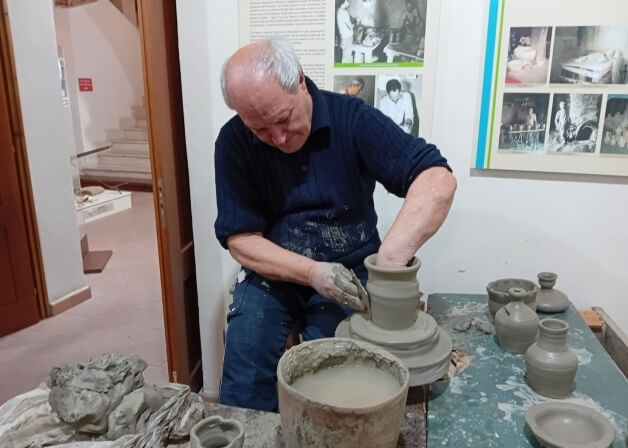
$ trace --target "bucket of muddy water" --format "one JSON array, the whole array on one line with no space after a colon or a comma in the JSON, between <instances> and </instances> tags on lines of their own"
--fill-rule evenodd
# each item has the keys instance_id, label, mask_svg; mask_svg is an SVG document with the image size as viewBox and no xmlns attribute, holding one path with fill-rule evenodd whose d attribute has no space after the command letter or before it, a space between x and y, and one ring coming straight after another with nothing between
<instances>
[{"instance_id":1,"label":"bucket of muddy water","mask_svg":"<svg viewBox=\"0 0 628 448\"><path fill-rule=\"evenodd\" d=\"M396 447L404 416L409 384L409 372L401 360L384 349L362 341L340 338L325 338L306 342L293 347L284 353L279 362L277 371L279 406L283 438L286 447L383 448Z\"/></svg>"}]
</instances>

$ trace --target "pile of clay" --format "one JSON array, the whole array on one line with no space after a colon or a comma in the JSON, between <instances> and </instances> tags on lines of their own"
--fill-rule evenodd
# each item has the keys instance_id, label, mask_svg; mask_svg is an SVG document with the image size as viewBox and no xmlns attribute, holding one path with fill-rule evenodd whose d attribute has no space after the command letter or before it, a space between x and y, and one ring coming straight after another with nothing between
<instances>
[{"instance_id":1,"label":"pile of clay","mask_svg":"<svg viewBox=\"0 0 628 448\"><path fill-rule=\"evenodd\" d=\"M171 384L160 386L144 383L142 372L146 367L146 363L135 355L110 354L100 355L84 363L66 365L52 369L48 383L34 390L13 398L0 407L0 447L22 448L39 447L68 447L75 443L90 441L89 448L133 448L145 447L158 448L185 441L194 425L204 417L204 407L202 399L185 385Z\"/></svg>"}]
</instances>

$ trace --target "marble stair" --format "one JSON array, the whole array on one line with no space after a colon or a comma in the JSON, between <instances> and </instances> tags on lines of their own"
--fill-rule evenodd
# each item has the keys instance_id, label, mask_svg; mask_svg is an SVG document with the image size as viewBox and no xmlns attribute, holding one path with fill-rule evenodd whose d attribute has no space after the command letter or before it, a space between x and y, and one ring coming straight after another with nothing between
<instances>
[{"instance_id":1,"label":"marble stair","mask_svg":"<svg viewBox=\"0 0 628 448\"><path fill-rule=\"evenodd\" d=\"M87 183L102 182L109 184L116 184L125 183L147 187L151 187L151 170L146 113L143 105L132 106L132 117L125 117L120 120L120 128L107 132L112 148L98 153L94 156L95 160L93 165L82 169L81 179Z\"/></svg>"}]
</instances>

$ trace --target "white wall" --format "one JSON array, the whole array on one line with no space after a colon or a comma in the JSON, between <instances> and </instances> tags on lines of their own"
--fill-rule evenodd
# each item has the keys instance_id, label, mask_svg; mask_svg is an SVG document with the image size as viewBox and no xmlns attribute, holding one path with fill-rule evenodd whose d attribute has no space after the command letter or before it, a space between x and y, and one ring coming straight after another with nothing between
<instances>
[{"instance_id":1,"label":"white wall","mask_svg":"<svg viewBox=\"0 0 628 448\"><path fill-rule=\"evenodd\" d=\"M602 306L624 329L628 331L628 226L628 191L626 179L621 180L569 175L549 175L516 173L500 175L470 170L474 155L481 73L477 62L483 60L486 19L486 9L469 0L450 0L443 3L436 94L433 139L443 150L453 166L459 185L452 211L441 231L418 253L424 264L418 275L424 292L458 292L483 293L487 281L508 276L524 277L535 280L538 272L548 270L558 273L557 288L565 292L578 308Z\"/></svg>"},{"instance_id":2,"label":"white wall","mask_svg":"<svg viewBox=\"0 0 628 448\"><path fill-rule=\"evenodd\" d=\"M83 273L79 232L76 221L72 188L72 176L67 149L68 141L64 124L64 112L62 104L52 4L49 0L9 0L8 5L24 129L45 275L50 303L87 287Z\"/></svg>"},{"instance_id":3,"label":"white wall","mask_svg":"<svg viewBox=\"0 0 628 448\"><path fill-rule=\"evenodd\" d=\"M423 264L419 276L422 292L484 293L488 281L507 276L535 279L541 270L555 271L559 275L557 287L567 293L578 308L600 305L605 308L623 328L628 329L628 306L624 296L628 293L628 229L628 190L624 184L608 183L608 179L557 175L511 174L501 175L472 171L479 102L481 69L477 62L483 60L487 3L462 0L443 0L434 119L433 140L444 151L455 171L460 186L450 215L439 233L418 252ZM237 269L227 252L219 249L213 234L215 211L213 175L213 143L220 127L232 114L223 104L218 79L221 63L238 47L236 2L214 2L211 9L201 0L178 2L181 63L197 263L203 344L205 389L211 394L218 389L221 333L220 323L224 316L224 298ZM391 201L378 210L384 231L394 218L399 202ZM216 279L217 259L222 261L222 282Z\"/></svg>"},{"instance_id":4,"label":"white wall","mask_svg":"<svg viewBox=\"0 0 628 448\"><path fill-rule=\"evenodd\" d=\"M140 104L143 92L142 60L138 28L108 0L98 0L97 2L71 8L59 7L55 8L57 34L66 54L73 77L68 79L68 85L74 94L71 99L80 116L80 132L82 144L76 148L78 152L91 150L101 146L108 141L107 130L119 128L119 118L132 116L131 106ZM78 78L93 78L93 92L78 92Z\"/></svg>"},{"instance_id":5,"label":"white wall","mask_svg":"<svg viewBox=\"0 0 628 448\"><path fill-rule=\"evenodd\" d=\"M222 63L237 47L237 2L207 2L203 0L186 0L177 3L179 45L189 174L190 178L199 308L203 361L204 393L217 398L223 352L222 339L225 317L225 297L236 268L228 253L222 250L214 236L213 225L216 215L213 150L213 143L221 126L233 113L224 106L220 92L219 74Z\"/></svg>"}]
</instances>

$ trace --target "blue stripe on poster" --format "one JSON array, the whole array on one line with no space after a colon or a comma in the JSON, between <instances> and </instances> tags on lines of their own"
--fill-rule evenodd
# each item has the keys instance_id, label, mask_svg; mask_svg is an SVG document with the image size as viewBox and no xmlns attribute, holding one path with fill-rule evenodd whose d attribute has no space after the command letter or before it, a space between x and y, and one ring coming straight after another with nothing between
<instances>
[{"instance_id":1,"label":"blue stripe on poster","mask_svg":"<svg viewBox=\"0 0 628 448\"><path fill-rule=\"evenodd\" d=\"M491 91L494 72L495 48L497 36L497 23L500 0L490 0L489 9L489 16L485 59L480 118L478 137L478 142L475 167L480 169L486 167L485 160L487 146L488 130L489 114L491 99Z\"/></svg>"}]
</instances>

